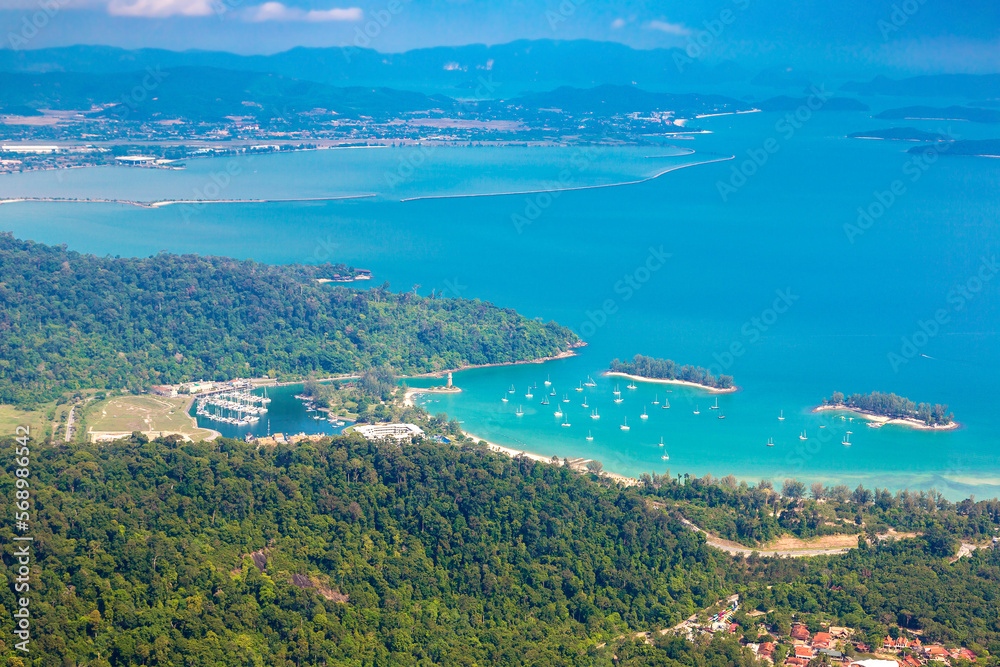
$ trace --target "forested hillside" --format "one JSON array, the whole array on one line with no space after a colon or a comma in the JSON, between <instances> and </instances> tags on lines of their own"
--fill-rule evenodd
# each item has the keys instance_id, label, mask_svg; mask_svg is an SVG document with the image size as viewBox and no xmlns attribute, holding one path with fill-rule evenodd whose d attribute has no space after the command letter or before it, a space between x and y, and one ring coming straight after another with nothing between
<instances>
[{"instance_id":1,"label":"forested hillside","mask_svg":"<svg viewBox=\"0 0 1000 667\"><path fill-rule=\"evenodd\" d=\"M0 402L25 405L54 398L67 390L94 388L141 390L151 385L200 379L223 380L235 377L332 375L384 364L400 375L477 364L512 362L557 354L579 340L571 331L554 323L543 324L485 302L390 293L385 285L366 290L316 282L346 268L341 266L271 266L249 261L163 253L147 259L98 257L17 239L0 234Z\"/></svg>"},{"instance_id":2,"label":"forested hillside","mask_svg":"<svg viewBox=\"0 0 1000 667\"><path fill-rule=\"evenodd\" d=\"M503 457L471 445L460 448L428 442L377 445L354 436L265 450L234 440L189 444L138 436L112 444L33 448L32 483L36 513L31 527L37 564L32 581L32 614L38 665L268 665L610 665L615 654L627 665L751 665L750 656L731 640L695 643L663 636L653 645L634 644L629 633L668 627L731 592L741 592L746 610L762 609L776 626L786 626L794 612L799 620L850 625L877 639L895 622L924 630L924 636L1000 650L1000 624L993 601L1000 592L1000 551L978 552L951 565L932 540L918 539L867 547L843 556L798 560L734 559L705 545L702 538L651 504L639 489L610 486L562 467ZM12 587L2 586L0 608L14 609ZM2 477L0 495L13 498L14 476ZM14 461L12 439L0 445L3 460ZM12 617L0 615L0 632L10 638ZM14 565L5 558L0 575L12 582ZM4 522L0 534L10 545L12 522Z\"/></svg>"}]
</instances>

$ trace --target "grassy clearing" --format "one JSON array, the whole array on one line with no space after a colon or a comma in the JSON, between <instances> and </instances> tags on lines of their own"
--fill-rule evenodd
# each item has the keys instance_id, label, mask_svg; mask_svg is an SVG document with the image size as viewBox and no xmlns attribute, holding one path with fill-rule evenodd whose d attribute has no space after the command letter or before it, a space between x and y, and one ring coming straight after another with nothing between
<instances>
[{"instance_id":1,"label":"grassy clearing","mask_svg":"<svg viewBox=\"0 0 1000 667\"><path fill-rule=\"evenodd\" d=\"M150 395L132 395L114 397L100 401L86 408L86 422L89 430L100 432L158 431L184 434L196 440L209 437L212 431L196 427L186 408L191 399L186 397L177 397L173 398Z\"/></svg>"},{"instance_id":2,"label":"grassy clearing","mask_svg":"<svg viewBox=\"0 0 1000 667\"><path fill-rule=\"evenodd\" d=\"M48 404L36 410L32 411L23 410L9 405L0 405L0 435L10 435L15 433L18 426L28 426L33 437L43 440L46 435L46 430L52 428L46 414L53 408L55 404Z\"/></svg>"}]
</instances>

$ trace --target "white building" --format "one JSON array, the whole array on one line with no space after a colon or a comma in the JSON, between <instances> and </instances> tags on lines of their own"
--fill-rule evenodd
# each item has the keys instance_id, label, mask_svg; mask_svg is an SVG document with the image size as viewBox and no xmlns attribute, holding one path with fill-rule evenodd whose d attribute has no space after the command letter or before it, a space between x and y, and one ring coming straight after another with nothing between
<instances>
[{"instance_id":1,"label":"white building","mask_svg":"<svg viewBox=\"0 0 1000 667\"><path fill-rule=\"evenodd\" d=\"M394 424L385 423L381 424L371 424L359 426L353 429L367 439L372 440L387 438L394 438L400 440L404 440L423 435L422 429L412 424Z\"/></svg>"},{"instance_id":2,"label":"white building","mask_svg":"<svg viewBox=\"0 0 1000 667\"><path fill-rule=\"evenodd\" d=\"M8 144L1 147L4 152L27 154L53 154L59 152L59 147L54 145L22 145Z\"/></svg>"}]
</instances>

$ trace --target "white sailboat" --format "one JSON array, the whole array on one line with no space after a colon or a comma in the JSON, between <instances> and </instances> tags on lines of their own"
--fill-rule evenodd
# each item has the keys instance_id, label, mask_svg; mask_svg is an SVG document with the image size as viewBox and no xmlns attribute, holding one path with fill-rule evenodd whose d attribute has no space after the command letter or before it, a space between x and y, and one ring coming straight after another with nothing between
<instances>
[{"instance_id":1,"label":"white sailboat","mask_svg":"<svg viewBox=\"0 0 1000 667\"><path fill-rule=\"evenodd\" d=\"M591 432L589 431L588 430L588 435L586 438L587 441L591 441L594 439Z\"/></svg>"},{"instance_id":2,"label":"white sailboat","mask_svg":"<svg viewBox=\"0 0 1000 667\"><path fill-rule=\"evenodd\" d=\"M596 420L600 419L600 416L595 408L592 414L590 415L592 419Z\"/></svg>"},{"instance_id":3,"label":"white sailboat","mask_svg":"<svg viewBox=\"0 0 1000 667\"><path fill-rule=\"evenodd\" d=\"M842 441L842 445L846 446L850 446L852 444L849 440L849 437L852 432L853 431L846 431L844 440Z\"/></svg>"},{"instance_id":4,"label":"white sailboat","mask_svg":"<svg viewBox=\"0 0 1000 667\"><path fill-rule=\"evenodd\" d=\"M563 416L563 412L562 412L560 407L557 404L557 407L554 413L554 417L560 418Z\"/></svg>"},{"instance_id":5,"label":"white sailboat","mask_svg":"<svg viewBox=\"0 0 1000 667\"><path fill-rule=\"evenodd\" d=\"M772 447L774 446L773 439L774 438L769 438L767 444L768 447Z\"/></svg>"},{"instance_id":6,"label":"white sailboat","mask_svg":"<svg viewBox=\"0 0 1000 667\"><path fill-rule=\"evenodd\" d=\"M716 397L715 404L714 406L710 406L710 409L714 410L718 410L719 408L718 401L718 397Z\"/></svg>"},{"instance_id":7,"label":"white sailboat","mask_svg":"<svg viewBox=\"0 0 1000 667\"><path fill-rule=\"evenodd\" d=\"M570 400L568 397L568 394L564 394L564 398L562 400L563 403L567 403L571 401Z\"/></svg>"},{"instance_id":8,"label":"white sailboat","mask_svg":"<svg viewBox=\"0 0 1000 667\"><path fill-rule=\"evenodd\" d=\"M589 408L586 397L585 398L583 404L582 402L582 407L587 408Z\"/></svg>"},{"instance_id":9,"label":"white sailboat","mask_svg":"<svg viewBox=\"0 0 1000 667\"><path fill-rule=\"evenodd\" d=\"M529 388L526 394L525 393L525 398L530 399L534 398L533 397L532 391L530 387Z\"/></svg>"},{"instance_id":10,"label":"white sailboat","mask_svg":"<svg viewBox=\"0 0 1000 667\"><path fill-rule=\"evenodd\" d=\"M617 398L615 398L614 401L615 403L619 404L623 402L623 399L619 397Z\"/></svg>"},{"instance_id":11,"label":"white sailboat","mask_svg":"<svg viewBox=\"0 0 1000 667\"><path fill-rule=\"evenodd\" d=\"M571 425L568 421L568 416L567 416L565 421L561 424L564 427L570 427Z\"/></svg>"},{"instance_id":12,"label":"white sailboat","mask_svg":"<svg viewBox=\"0 0 1000 667\"><path fill-rule=\"evenodd\" d=\"M784 410L780 411L779 418L777 419L782 420L786 419L783 416L783 411Z\"/></svg>"},{"instance_id":13,"label":"white sailboat","mask_svg":"<svg viewBox=\"0 0 1000 667\"><path fill-rule=\"evenodd\" d=\"M665 399L665 401L663 405L662 404L661 409L670 409L671 405L670 407L669 401Z\"/></svg>"},{"instance_id":14,"label":"white sailboat","mask_svg":"<svg viewBox=\"0 0 1000 667\"><path fill-rule=\"evenodd\" d=\"M577 388L575 388L575 391L581 392L583 391L583 387L582 380Z\"/></svg>"},{"instance_id":15,"label":"white sailboat","mask_svg":"<svg viewBox=\"0 0 1000 667\"><path fill-rule=\"evenodd\" d=\"M718 420L719 418L720 420L725 418L725 416L722 410L720 409L718 416Z\"/></svg>"},{"instance_id":16,"label":"white sailboat","mask_svg":"<svg viewBox=\"0 0 1000 667\"><path fill-rule=\"evenodd\" d=\"M648 415L644 406L644 410L641 416L639 417L643 420L647 420L648 419Z\"/></svg>"},{"instance_id":17,"label":"white sailboat","mask_svg":"<svg viewBox=\"0 0 1000 667\"><path fill-rule=\"evenodd\" d=\"M631 429L630 428L627 424L627 418L625 418L624 422L620 427L621 430L625 431L629 431Z\"/></svg>"},{"instance_id":18,"label":"white sailboat","mask_svg":"<svg viewBox=\"0 0 1000 667\"><path fill-rule=\"evenodd\" d=\"M549 386L552 384L550 380L550 376L547 376L547 378L544 383L545 386Z\"/></svg>"},{"instance_id":19,"label":"white sailboat","mask_svg":"<svg viewBox=\"0 0 1000 667\"><path fill-rule=\"evenodd\" d=\"M508 391L508 393L515 393L515 388L513 383Z\"/></svg>"},{"instance_id":20,"label":"white sailboat","mask_svg":"<svg viewBox=\"0 0 1000 667\"><path fill-rule=\"evenodd\" d=\"M805 430L803 430L803 432L799 435L799 439L804 441L808 439Z\"/></svg>"},{"instance_id":21,"label":"white sailboat","mask_svg":"<svg viewBox=\"0 0 1000 667\"><path fill-rule=\"evenodd\" d=\"M664 447L663 437L661 435L661 441L660 439L659 445L660 447Z\"/></svg>"},{"instance_id":22,"label":"white sailboat","mask_svg":"<svg viewBox=\"0 0 1000 667\"><path fill-rule=\"evenodd\" d=\"M620 389L618 385L616 385L614 391L613 389L613 394L617 396L620 396L621 392Z\"/></svg>"},{"instance_id":23,"label":"white sailboat","mask_svg":"<svg viewBox=\"0 0 1000 667\"><path fill-rule=\"evenodd\" d=\"M658 400L658 394L654 397L654 401L651 403L654 405L659 405L660 402Z\"/></svg>"},{"instance_id":24,"label":"white sailboat","mask_svg":"<svg viewBox=\"0 0 1000 667\"><path fill-rule=\"evenodd\" d=\"M593 380L591 376L588 376L588 381L584 383L585 386L590 387L595 387L597 383Z\"/></svg>"},{"instance_id":25,"label":"white sailboat","mask_svg":"<svg viewBox=\"0 0 1000 667\"><path fill-rule=\"evenodd\" d=\"M637 388L637 384L636 386L634 382L630 382L627 386L627 389L632 390L638 389Z\"/></svg>"},{"instance_id":26,"label":"white sailboat","mask_svg":"<svg viewBox=\"0 0 1000 667\"><path fill-rule=\"evenodd\" d=\"M508 402L509 399L508 399L506 395L504 395L501 400L503 401L501 402Z\"/></svg>"},{"instance_id":27,"label":"white sailboat","mask_svg":"<svg viewBox=\"0 0 1000 667\"><path fill-rule=\"evenodd\" d=\"M514 414L518 417L524 416L523 415L524 413L522 408L523 407L519 406L517 412Z\"/></svg>"},{"instance_id":28,"label":"white sailboat","mask_svg":"<svg viewBox=\"0 0 1000 667\"><path fill-rule=\"evenodd\" d=\"M700 414L700 406L696 405L696 409L692 413L696 415Z\"/></svg>"}]
</instances>

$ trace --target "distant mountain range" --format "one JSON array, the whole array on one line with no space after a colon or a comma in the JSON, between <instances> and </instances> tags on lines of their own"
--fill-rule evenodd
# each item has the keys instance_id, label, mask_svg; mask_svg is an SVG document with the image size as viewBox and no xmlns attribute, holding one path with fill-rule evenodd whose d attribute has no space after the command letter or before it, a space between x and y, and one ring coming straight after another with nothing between
<instances>
[{"instance_id":1,"label":"distant mountain range","mask_svg":"<svg viewBox=\"0 0 1000 667\"><path fill-rule=\"evenodd\" d=\"M702 85L749 78L748 73L732 64L710 65L686 57L680 49L637 50L615 42L536 40L524 40L492 46L479 45L427 48L392 54L352 47L298 48L277 54L244 56L225 52L193 51L178 52L153 49L130 50L100 46L81 46L32 50L0 50L0 72L76 72L98 74L121 73L150 68L209 67L241 71L267 72L292 78L323 83L418 88L431 85L480 90L479 96L491 96L492 91L501 87L507 97L530 89L553 88L562 85L591 86L606 84L640 85L651 89L678 83Z\"/></svg>"},{"instance_id":2,"label":"distant mountain range","mask_svg":"<svg viewBox=\"0 0 1000 667\"><path fill-rule=\"evenodd\" d=\"M94 106L107 107L94 116L134 120L180 117L195 120L220 120L227 116L246 116L265 118L306 112L317 108L348 116L376 114L395 114L455 105L450 98L384 88L336 87L326 84L292 79L274 74L236 71L205 67L179 67L172 69L89 74L57 72L39 73L0 73L0 106L12 113L26 114L34 109L62 109L86 111Z\"/></svg>"}]
</instances>

